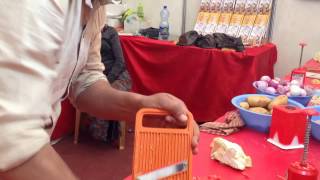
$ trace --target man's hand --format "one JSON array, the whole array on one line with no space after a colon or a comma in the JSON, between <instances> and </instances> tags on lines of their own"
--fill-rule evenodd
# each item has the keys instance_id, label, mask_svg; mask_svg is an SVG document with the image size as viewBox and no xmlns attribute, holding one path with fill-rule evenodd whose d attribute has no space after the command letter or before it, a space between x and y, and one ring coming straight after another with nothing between
<instances>
[{"instance_id":1,"label":"man's hand","mask_svg":"<svg viewBox=\"0 0 320 180\"><path fill-rule=\"evenodd\" d=\"M188 110L186 106L183 101L169 94L165 93L161 93L149 96L144 96L141 100L141 105L142 107L153 108L162 109L167 111L171 113L172 115L165 118L166 121L171 124L181 126L186 126L187 120L188 119L187 114ZM193 129L194 129L192 142L192 146L193 154L197 154L198 152L199 132L199 128L196 122L194 120L193 122Z\"/></svg>"}]
</instances>

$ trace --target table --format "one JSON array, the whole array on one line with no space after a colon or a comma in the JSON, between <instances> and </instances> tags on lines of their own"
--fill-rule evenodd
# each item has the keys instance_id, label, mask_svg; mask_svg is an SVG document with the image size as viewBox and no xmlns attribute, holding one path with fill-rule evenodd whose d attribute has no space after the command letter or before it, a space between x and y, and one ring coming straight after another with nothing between
<instances>
[{"instance_id":1,"label":"table","mask_svg":"<svg viewBox=\"0 0 320 180\"><path fill-rule=\"evenodd\" d=\"M120 36L120 39L126 61L127 67L132 79L132 91L143 94L148 95L160 92L165 92L170 93L178 97L184 101L198 122L212 121L234 108L230 102L233 97L245 93L256 93L251 83L258 79L263 75L268 75L273 77L274 73L273 67L277 59L277 50L275 45L271 44L267 44L261 47L249 48L243 52L238 52L224 51L216 49L204 49L189 46L187 47L177 46L171 42L148 39L143 37L127 36Z\"/></svg>"},{"instance_id":2,"label":"table","mask_svg":"<svg viewBox=\"0 0 320 180\"><path fill-rule=\"evenodd\" d=\"M202 133L201 132L200 155L194 156L193 171L195 176L199 176L216 175L220 176L223 180L234 179L238 180L247 179L272 180L279 179L285 175L287 169L292 162L301 160L303 150L301 149L288 151L279 149L279 148L267 142L267 134L260 133L246 128L239 132L224 138L241 145L247 155L251 156L253 164L253 168L249 168L242 172L240 171L234 170L224 165L219 164L217 161L214 161L209 158L210 150L209 145L212 139L218 136ZM312 139L310 146L309 161L315 165L320 171L320 143Z\"/></svg>"},{"instance_id":3,"label":"table","mask_svg":"<svg viewBox=\"0 0 320 180\"><path fill-rule=\"evenodd\" d=\"M193 176L200 177L206 177L210 175L215 175L221 178L221 180L246 180L250 179L255 180L257 179L262 180L275 180L280 179L285 176L285 174L290 164L295 161L299 161L301 159L303 151L302 149L294 150L282 150L275 146L267 142L267 135L247 128L245 128L237 133L224 137L223 138L238 144L242 147L247 155L251 156L253 164L254 166L243 171L239 171L222 164L215 160L210 160L210 153L211 149L209 146L213 138L219 136L205 133L201 133L200 138L199 151L198 155L193 156ZM320 142L316 141L312 139L310 145L309 162L313 163L320 171ZM126 178L129 180L130 177Z\"/></svg>"}]
</instances>

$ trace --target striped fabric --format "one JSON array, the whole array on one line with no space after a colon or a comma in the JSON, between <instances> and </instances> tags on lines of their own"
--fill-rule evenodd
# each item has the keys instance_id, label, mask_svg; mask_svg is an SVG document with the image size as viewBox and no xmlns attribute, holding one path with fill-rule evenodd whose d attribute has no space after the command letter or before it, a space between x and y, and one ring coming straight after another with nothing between
<instances>
[{"instance_id":1,"label":"striped fabric","mask_svg":"<svg viewBox=\"0 0 320 180\"><path fill-rule=\"evenodd\" d=\"M245 124L240 116L239 112L236 110L232 111L227 112L224 116L223 116L218 119L214 122L208 122L201 125L200 126L200 131L205 132L212 134L221 135L225 136L236 132L240 130L240 128L244 126Z\"/></svg>"}]
</instances>

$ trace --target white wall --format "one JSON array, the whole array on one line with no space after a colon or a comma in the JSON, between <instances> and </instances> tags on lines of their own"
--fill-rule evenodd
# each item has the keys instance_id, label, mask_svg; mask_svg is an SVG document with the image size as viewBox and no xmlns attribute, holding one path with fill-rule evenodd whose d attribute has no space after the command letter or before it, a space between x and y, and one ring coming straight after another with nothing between
<instances>
[{"instance_id":1,"label":"white wall","mask_svg":"<svg viewBox=\"0 0 320 180\"><path fill-rule=\"evenodd\" d=\"M186 23L186 31L188 31L193 30L196 20L200 5L200 1L202 0L187 0L187 13L186 20L187 18Z\"/></svg>"},{"instance_id":2,"label":"white wall","mask_svg":"<svg viewBox=\"0 0 320 180\"><path fill-rule=\"evenodd\" d=\"M275 72L277 76L281 77L291 72L289 71L298 66L300 50L298 45L301 40L306 42L308 45L305 49L304 58L304 62L309 59L311 59L317 51L320 51L320 0L277 0L274 28L272 37L272 41L278 46L278 61L275 68ZM171 34L180 35L181 33L182 0L141 0L144 6L146 16L151 20L151 25L157 28L160 20L159 13L162 5L167 4L171 14L170 18ZM187 0L186 31L192 30L195 23L201 0ZM135 6L139 0L125 0L123 1Z\"/></svg>"},{"instance_id":3,"label":"white wall","mask_svg":"<svg viewBox=\"0 0 320 180\"><path fill-rule=\"evenodd\" d=\"M277 0L276 12L275 17L275 21L272 40L278 47L278 62L275 69L276 75L281 77L282 76L289 73L293 68L297 67L299 63L300 54L299 41L304 41L309 45L305 48L304 55L304 62L312 58L317 51L320 51L320 0Z\"/></svg>"},{"instance_id":4,"label":"white wall","mask_svg":"<svg viewBox=\"0 0 320 180\"><path fill-rule=\"evenodd\" d=\"M152 27L158 28L159 27L160 19L160 12L163 6L163 5L167 5L170 13L169 22L170 29L170 33L173 35L179 35L181 34L182 14L182 0L123 0L123 3L127 3L129 8L136 8L138 4L138 2L141 2L144 6L144 11L146 19L147 19Z\"/></svg>"}]
</instances>

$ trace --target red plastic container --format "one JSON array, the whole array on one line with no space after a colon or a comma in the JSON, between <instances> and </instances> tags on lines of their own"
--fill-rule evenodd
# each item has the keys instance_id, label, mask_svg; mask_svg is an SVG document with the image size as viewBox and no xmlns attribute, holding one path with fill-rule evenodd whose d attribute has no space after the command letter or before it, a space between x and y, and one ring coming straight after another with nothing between
<instances>
[{"instance_id":1,"label":"red plastic container","mask_svg":"<svg viewBox=\"0 0 320 180\"><path fill-rule=\"evenodd\" d=\"M306 128L307 118L307 114L301 109L296 107L290 106L277 106L273 108L272 118L268 141L277 146L283 149L303 148L304 139Z\"/></svg>"}]
</instances>

